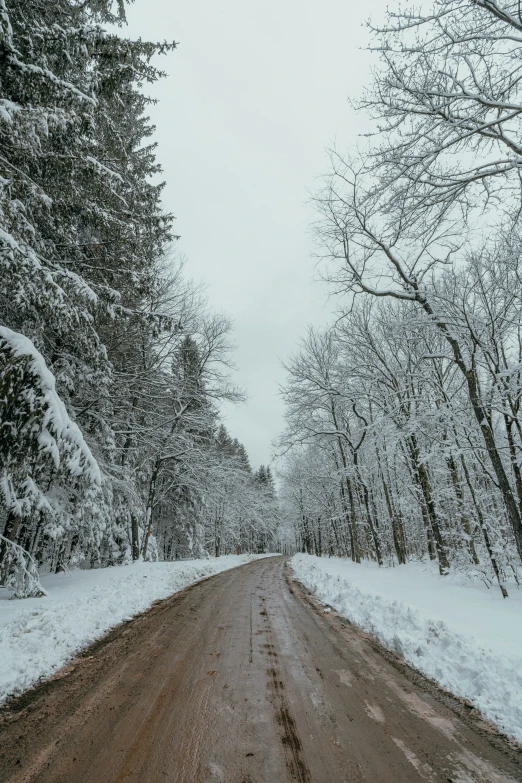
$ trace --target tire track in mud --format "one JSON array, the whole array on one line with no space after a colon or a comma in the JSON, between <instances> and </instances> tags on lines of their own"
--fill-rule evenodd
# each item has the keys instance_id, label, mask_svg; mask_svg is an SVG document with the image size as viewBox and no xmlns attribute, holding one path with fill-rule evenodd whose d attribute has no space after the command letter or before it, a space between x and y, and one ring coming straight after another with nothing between
<instances>
[{"instance_id":1,"label":"tire track in mud","mask_svg":"<svg viewBox=\"0 0 522 783\"><path fill-rule=\"evenodd\" d=\"M271 694L271 700L274 707L276 722L282 730L281 738L285 753L287 768L292 780L298 781L298 783L311 783L310 772L303 757L302 745L289 704L284 692L285 687L278 668L279 664L278 655L272 642L273 636L268 612L266 608L266 598L262 597L260 614L263 619L264 631L267 640L262 646L264 652L271 664L267 669L267 687Z\"/></svg>"}]
</instances>

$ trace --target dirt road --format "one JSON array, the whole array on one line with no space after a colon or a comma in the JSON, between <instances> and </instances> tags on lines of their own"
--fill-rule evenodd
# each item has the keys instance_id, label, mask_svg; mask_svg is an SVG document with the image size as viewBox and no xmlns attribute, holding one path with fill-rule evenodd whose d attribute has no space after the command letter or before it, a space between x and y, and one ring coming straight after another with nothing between
<instances>
[{"instance_id":1,"label":"dirt road","mask_svg":"<svg viewBox=\"0 0 522 783\"><path fill-rule=\"evenodd\" d=\"M161 603L108 635L55 677L0 711L0 782L5 783L250 783L355 783L361 781L372 783L510 783L522 781L521 756L462 707L385 653L369 638L310 598L298 585L286 582L284 558L269 558L214 576Z\"/></svg>"}]
</instances>

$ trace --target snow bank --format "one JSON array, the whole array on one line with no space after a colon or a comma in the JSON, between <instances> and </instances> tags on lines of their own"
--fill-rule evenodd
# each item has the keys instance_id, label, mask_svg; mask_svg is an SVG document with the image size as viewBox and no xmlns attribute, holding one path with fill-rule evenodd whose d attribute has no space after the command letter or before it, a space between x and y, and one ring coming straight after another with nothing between
<instances>
[{"instance_id":1,"label":"snow bank","mask_svg":"<svg viewBox=\"0 0 522 783\"><path fill-rule=\"evenodd\" d=\"M426 564L411 563L397 568L379 568L373 563L356 564L351 561L335 558L329 559L300 554L292 557L291 564L296 578L322 600L359 627L375 636L385 647L402 655L407 662L457 696L468 699L489 721L522 743L522 592L514 585L508 585L510 597L504 601L499 591L474 583L462 583L462 577L440 577Z\"/></svg>"},{"instance_id":2,"label":"snow bank","mask_svg":"<svg viewBox=\"0 0 522 783\"><path fill-rule=\"evenodd\" d=\"M60 668L80 650L105 634L109 629L148 608L155 600L164 598L204 577L244 564L260 556L242 555L231 555L213 559L162 563L137 562L132 565L43 576L42 581L48 597L11 601L7 590L0 587L0 704L10 695L18 694L42 678L47 677Z\"/></svg>"}]
</instances>

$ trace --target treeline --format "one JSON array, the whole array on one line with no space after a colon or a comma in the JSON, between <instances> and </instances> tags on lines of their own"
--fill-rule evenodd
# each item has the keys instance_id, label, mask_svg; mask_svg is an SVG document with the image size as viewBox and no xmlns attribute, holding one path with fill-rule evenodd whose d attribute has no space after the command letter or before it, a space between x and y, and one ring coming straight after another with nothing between
<instances>
[{"instance_id":1,"label":"treeline","mask_svg":"<svg viewBox=\"0 0 522 783\"><path fill-rule=\"evenodd\" d=\"M265 471L253 474L243 447L228 436L219 419L218 406L223 401L238 401L242 396L230 385L230 325L226 317L210 313L197 288L186 278L173 250L173 218L162 209L158 167L147 110L146 87L164 75L152 61L176 45L132 41L103 28L125 24L124 3L105 0L37 2L10 0L2 4L0 77L0 581L19 595L39 594L37 567L57 571L73 564L108 565L143 557L178 558L241 551L263 551L272 546L277 525L277 504Z\"/></svg>"},{"instance_id":2,"label":"treeline","mask_svg":"<svg viewBox=\"0 0 522 783\"><path fill-rule=\"evenodd\" d=\"M316 199L318 252L324 259L325 274L343 300L334 326L321 332L311 331L288 366L287 428L280 445L288 451L284 492L298 547L310 551L402 563L413 557L437 560L442 575L453 566L497 582L506 596L505 580L516 578L522 555L522 319L520 167L522 163L522 89L518 76L522 21L517 3L437 1L427 8L397 7L380 27L371 27L373 48L380 56L373 80L356 107L368 115L371 129L369 146L348 156L332 151L330 176Z\"/></svg>"}]
</instances>

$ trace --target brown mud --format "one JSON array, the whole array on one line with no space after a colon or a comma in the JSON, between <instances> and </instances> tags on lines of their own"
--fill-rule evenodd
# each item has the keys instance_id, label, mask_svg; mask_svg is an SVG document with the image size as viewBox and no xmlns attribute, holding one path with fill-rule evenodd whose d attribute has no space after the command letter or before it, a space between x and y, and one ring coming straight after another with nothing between
<instances>
[{"instance_id":1,"label":"brown mud","mask_svg":"<svg viewBox=\"0 0 522 783\"><path fill-rule=\"evenodd\" d=\"M284 558L274 556L208 578L164 601L108 634L52 678L0 709L0 783L280 783L418 783L522 783L522 755L517 747L494 731L467 705L446 694L334 612L329 611L289 577Z\"/></svg>"}]
</instances>

